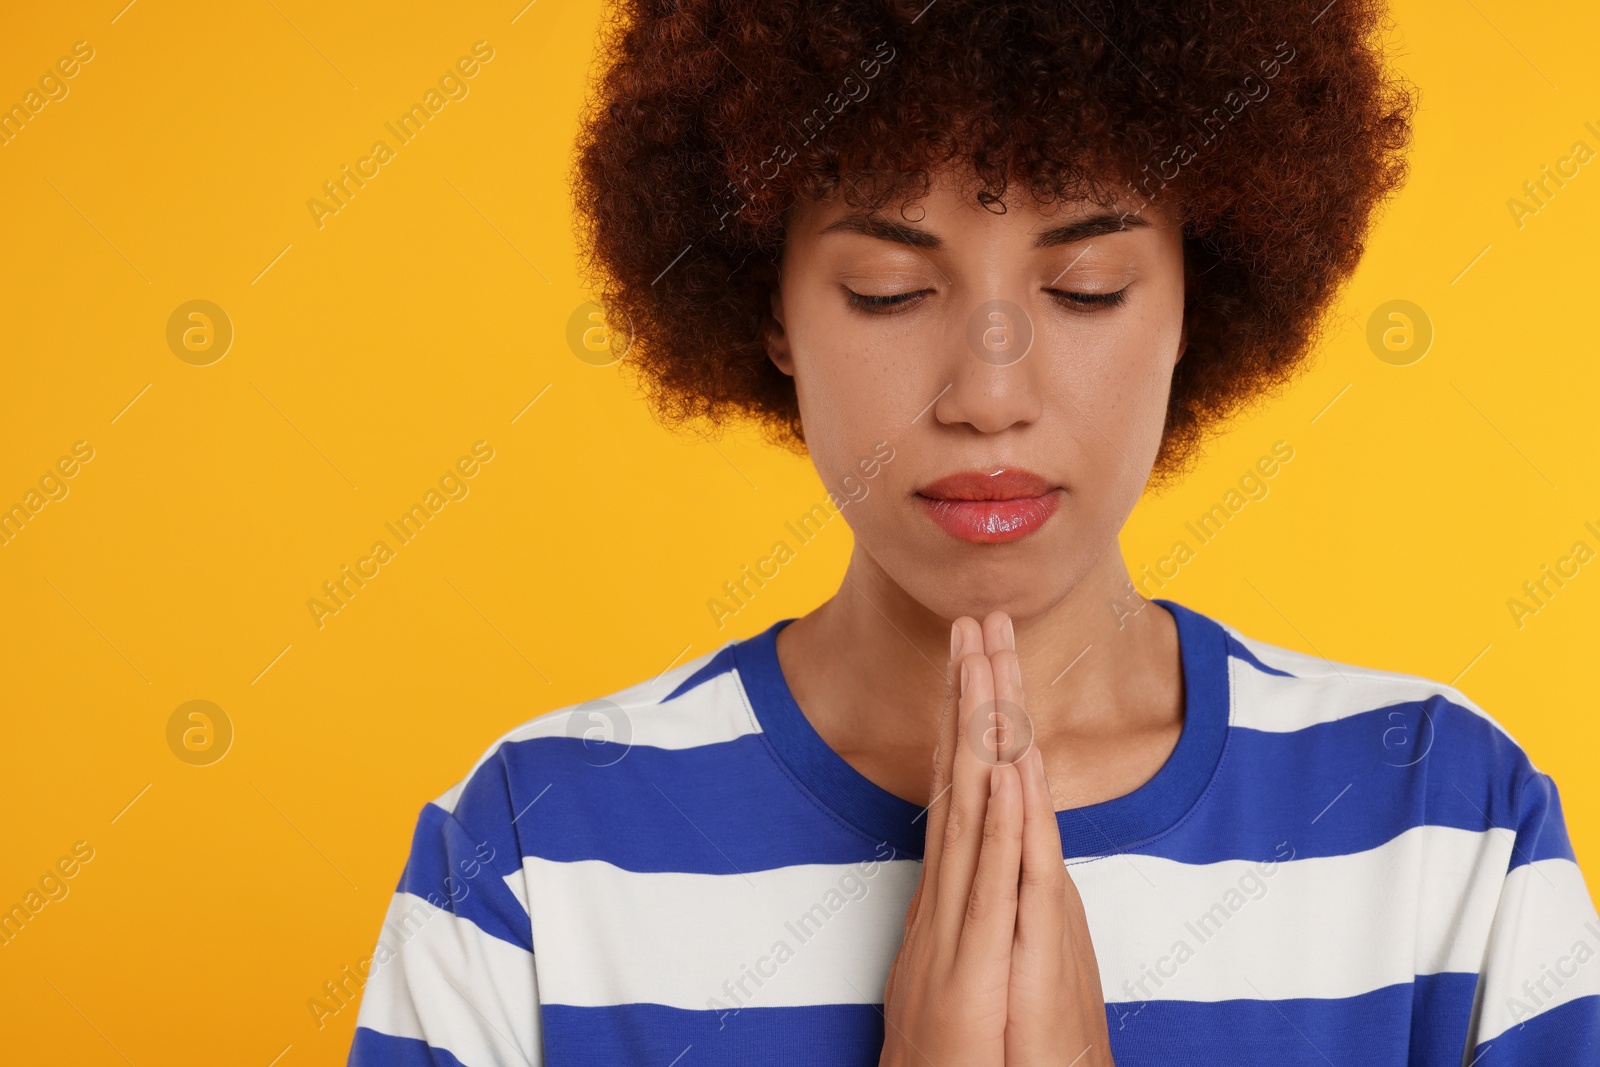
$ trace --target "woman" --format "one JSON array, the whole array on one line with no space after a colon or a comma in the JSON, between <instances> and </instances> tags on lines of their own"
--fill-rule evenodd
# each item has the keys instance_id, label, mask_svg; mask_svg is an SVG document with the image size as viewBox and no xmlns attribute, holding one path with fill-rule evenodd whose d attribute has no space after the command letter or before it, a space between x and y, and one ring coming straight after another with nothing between
<instances>
[{"instance_id":1,"label":"woman","mask_svg":"<svg viewBox=\"0 0 1600 1067\"><path fill-rule=\"evenodd\" d=\"M1483 711L1449 685L1329 662L1252 640L1129 579L1117 535L1143 490L1181 474L1207 432L1299 368L1380 204L1401 182L1414 100L1381 64L1376 3L1097 4L960 2L764 5L630 3L607 34L597 99L582 128L576 191L592 264L613 322L629 324L629 358L665 419L756 417L779 445L806 449L856 540L839 592L818 608L610 696L543 715L500 738L456 788L426 807L366 985L351 1063L518 1064L1422 1064L1600 1063L1600 926L1567 840L1554 785ZM805 529L783 531L768 562L783 563ZM1293 454L1281 443L1260 474Z\"/></svg>"}]
</instances>

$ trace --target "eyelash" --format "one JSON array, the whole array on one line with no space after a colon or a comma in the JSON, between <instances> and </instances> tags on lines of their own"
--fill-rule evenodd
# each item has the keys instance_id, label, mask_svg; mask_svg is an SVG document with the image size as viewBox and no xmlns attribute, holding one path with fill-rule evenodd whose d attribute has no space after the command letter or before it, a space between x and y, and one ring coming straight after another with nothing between
<instances>
[{"instance_id":1,"label":"eyelash","mask_svg":"<svg viewBox=\"0 0 1600 1067\"><path fill-rule=\"evenodd\" d=\"M1123 289L1108 293L1075 293L1057 290L1046 290L1062 304L1075 310L1087 312L1121 305L1125 301L1128 288L1126 285ZM927 291L879 296L860 294L846 288L848 304L853 308L875 314L893 313L893 309L907 306Z\"/></svg>"},{"instance_id":2,"label":"eyelash","mask_svg":"<svg viewBox=\"0 0 1600 1067\"><path fill-rule=\"evenodd\" d=\"M846 287L847 301L852 308L870 312L882 312L905 304L912 298L921 295L920 293L895 294L883 296L860 294Z\"/></svg>"},{"instance_id":3,"label":"eyelash","mask_svg":"<svg viewBox=\"0 0 1600 1067\"><path fill-rule=\"evenodd\" d=\"M1056 290L1047 290L1060 302L1075 306L1084 310L1092 310L1119 306L1125 302L1129 286L1125 286L1121 289L1113 292L1089 294L1085 293L1074 293Z\"/></svg>"}]
</instances>

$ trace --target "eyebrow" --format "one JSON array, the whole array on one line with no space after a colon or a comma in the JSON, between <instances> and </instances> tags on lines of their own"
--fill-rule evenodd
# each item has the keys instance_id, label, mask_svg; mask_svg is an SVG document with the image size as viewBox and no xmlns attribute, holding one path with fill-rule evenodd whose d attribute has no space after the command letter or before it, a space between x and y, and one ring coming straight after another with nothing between
<instances>
[{"instance_id":1,"label":"eyebrow","mask_svg":"<svg viewBox=\"0 0 1600 1067\"><path fill-rule=\"evenodd\" d=\"M942 239L932 232L906 223L898 223L876 216L853 214L838 219L821 230L822 235L832 232L852 232L926 250L938 250L944 247ZM1152 225L1136 214L1107 212L1090 216L1065 225L1053 227L1039 233L1034 240L1034 248L1057 247L1112 233Z\"/></svg>"}]
</instances>

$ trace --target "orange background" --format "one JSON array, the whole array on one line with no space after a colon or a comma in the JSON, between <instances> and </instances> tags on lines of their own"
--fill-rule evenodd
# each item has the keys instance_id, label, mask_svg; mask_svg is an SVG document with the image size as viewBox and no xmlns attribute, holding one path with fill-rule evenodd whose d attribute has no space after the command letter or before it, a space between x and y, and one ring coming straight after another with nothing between
<instances>
[{"instance_id":1,"label":"orange background","mask_svg":"<svg viewBox=\"0 0 1600 1067\"><path fill-rule=\"evenodd\" d=\"M4 225L0 507L61 487L0 550L4 723L0 908L20 902L81 841L93 855L0 953L7 1056L13 1062L343 1064L356 1016L353 1005L318 1025L307 1002L372 948L420 806L457 780L496 735L541 712L608 693L814 606L834 590L852 542L834 522L720 631L705 603L825 493L809 464L736 432L714 442L658 428L619 368L593 366L567 341L582 304L565 175L601 10L596 3L311 4L298 0L219 4L115 1L19 8L0 37L0 105L21 101L79 40L94 52L0 151ZM1124 539L1131 569L1153 563L1279 439L1295 456L1161 592L1260 638L1345 661L1457 681L1558 780L1579 858L1600 878L1600 807L1594 666L1600 563L1588 561L1537 613L1516 621L1507 602L1581 540L1600 550L1600 481L1595 462L1594 250L1600 237L1600 165L1586 159L1539 209L1518 219L1507 203L1582 142L1600 151L1600 11L1574 0L1527 14L1508 0L1442 5L1407 0L1395 7L1394 62L1423 89L1411 183L1384 216L1311 375L1229 431L1185 484L1139 505ZM306 603L370 546L480 440L494 451L424 530L319 627ZM306 203L357 161L479 40L494 51L451 100L320 227ZM1431 347L1385 363L1368 344L1368 319L1389 300L1410 300L1433 327ZM234 735L220 762L188 764L173 712L195 699L214 704ZM168 343L173 311L195 299L219 306L234 334L222 358ZM46 477L80 440L93 454L58 483Z\"/></svg>"}]
</instances>

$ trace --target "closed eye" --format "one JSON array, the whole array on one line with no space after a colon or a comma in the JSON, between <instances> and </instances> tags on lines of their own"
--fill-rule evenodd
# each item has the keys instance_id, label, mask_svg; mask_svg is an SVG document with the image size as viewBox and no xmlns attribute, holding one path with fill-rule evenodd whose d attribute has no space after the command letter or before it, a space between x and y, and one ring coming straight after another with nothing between
<instances>
[{"instance_id":1,"label":"closed eye","mask_svg":"<svg viewBox=\"0 0 1600 1067\"><path fill-rule=\"evenodd\" d=\"M853 308L874 313L885 313L909 304L932 290L922 290L905 293L882 295L870 295L857 293L845 286L848 304Z\"/></svg>"},{"instance_id":2,"label":"closed eye","mask_svg":"<svg viewBox=\"0 0 1600 1067\"><path fill-rule=\"evenodd\" d=\"M1056 290L1046 290L1060 303L1082 310L1090 310L1118 306L1125 301L1128 288L1126 285L1123 289L1105 293L1084 293Z\"/></svg>"},{"instance_id":3,"label":"closed eye","mask_svg":"<svg viewBox=\"0 0 1600 1067\"><path fill-rule=\"evenodd\" d=\"M873 313L890 313L896 309L908 306L919 300L933 290L921 290L904 293L881 295L871 295L858 293L845 287L848 303L853 308ZM1128 287L1107 293L1086 293L1049 289L1045 290L1060 303L1078 310L1091 310L1118 306L1125 301Z\"/></svg>"}]
</instances>

